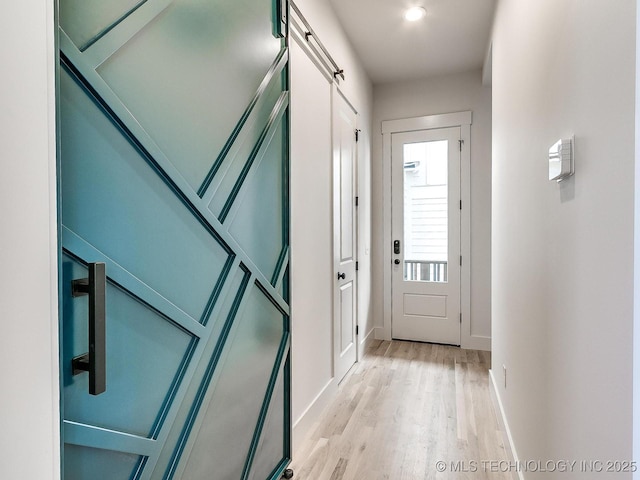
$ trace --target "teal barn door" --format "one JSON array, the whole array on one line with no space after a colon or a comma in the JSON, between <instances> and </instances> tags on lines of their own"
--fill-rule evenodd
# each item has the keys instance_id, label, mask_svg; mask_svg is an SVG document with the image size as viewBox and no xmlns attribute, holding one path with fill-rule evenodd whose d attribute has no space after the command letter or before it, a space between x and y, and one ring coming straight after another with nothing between
<instances>
[{"instance_id":1,"label":"teal barn door","mask_svg":"<svg viewBox=\"0 0 640 480\"><path fill-rule=\"evenodd\" d=\"M189 479L226 480L262 480L280 478L290 460L290 342L288 284L289 234L288 164L289 98L286 0L58 0L59 67L58 72L58 108L60 240L62 475L65 480Z\"/></svg>"}]
</instances>

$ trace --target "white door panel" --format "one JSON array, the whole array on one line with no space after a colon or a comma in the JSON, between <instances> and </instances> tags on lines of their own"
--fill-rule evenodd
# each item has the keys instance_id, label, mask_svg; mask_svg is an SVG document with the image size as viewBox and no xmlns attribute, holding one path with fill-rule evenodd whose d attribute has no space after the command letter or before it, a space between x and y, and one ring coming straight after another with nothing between
<instances>
[{"instance_id":1,"label":"white door panel","mask_svg":"<svg viewBox=\"0 0 640 480\"><path fill-rule=\"evenodd\" d=\"M357 149L356 148L355 133L357 126L357 114L338 91L334 88L333 103L334 112L333 139L334 212L334 277L336 284L334 299L334 327L335 365L334 376L340 381L356 361L357 357L356 324L357 324L356 311L356 211L355 206Z\"/></svg>"},{"instance_id":2,"label":"white door panel","mask_svg":"<svg viewBox=\"0 0 640 480\"><path fill-rule=\"evenodd\" d=\"M351 349L355 342L354 333L351 323L350 318L353 318L354 306L354 287L353 282L349 282L339 287L339 298L341 319L347 320L342 322L341 321L340 342L340 355L343 356Z\"/></svg>"}]
</instances>

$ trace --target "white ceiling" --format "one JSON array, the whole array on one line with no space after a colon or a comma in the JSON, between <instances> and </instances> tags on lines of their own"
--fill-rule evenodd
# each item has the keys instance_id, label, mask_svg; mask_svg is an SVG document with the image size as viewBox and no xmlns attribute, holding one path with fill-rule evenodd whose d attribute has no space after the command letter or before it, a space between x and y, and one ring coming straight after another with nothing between
<instances>
[{"instance_id":1,"label":"white ceiling","mask_svg":"<svg viewBox=\"0 0 640 480\"><path fill-rule=\"evenodd\" d=\"M373 83L377 84L464 72L482 67L486 55L496 0L329 0ZM416 22L408 22L403 19L404 10L412 6L423 6L427 12L426 17Z\"/></svg>"}]
</instances>

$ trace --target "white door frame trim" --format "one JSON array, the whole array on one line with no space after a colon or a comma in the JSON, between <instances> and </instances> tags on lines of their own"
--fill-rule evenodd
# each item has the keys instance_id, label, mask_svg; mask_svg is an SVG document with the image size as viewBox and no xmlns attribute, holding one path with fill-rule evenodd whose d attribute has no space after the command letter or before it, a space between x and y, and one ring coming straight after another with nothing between
<instances>
[{"instance_id":1,"label":"white door frame trim","mask_svg":"<svg viewBox=\"0 0 640 480\"><path fill-rule=\"evenodd\" d=\"M383 319L382 340L391 340L392 297L391 286L392 245L391 224L392 215L391 202L391 137L393 133L454 127L460 127L461 137L463 144L461 155L461 197L463 208L461 214L461 254L463 258L463 264L461 270L461 311L462 315L461 336L461 348L482 348L477 338L471 336L470 293L471 238L470 217L471 206L470 197L470 144L472 117L472 111L459 112L402 119L382 121L383 149L383 261Z\"/></svg>"}]
</instances>

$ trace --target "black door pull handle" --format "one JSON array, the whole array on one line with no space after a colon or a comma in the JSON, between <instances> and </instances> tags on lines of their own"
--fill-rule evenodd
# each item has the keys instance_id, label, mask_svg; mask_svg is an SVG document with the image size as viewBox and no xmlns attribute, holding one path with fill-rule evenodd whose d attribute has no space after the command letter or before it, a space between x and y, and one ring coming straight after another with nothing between
<instances>
[{"instance_id":1,"label":"black door pull handle","mask_svg":"<svg viewBox=\"0 0 640 480\"><path fill-rule=\"evenodd\" d=\"M89 299L89 316L88 320L89 326L89 352L72 359L72 366L73 376L88 370L89 376L89 393L94 396L106 392L106 267L104 262L89 263L89 278L77 279L72 281L72 297L88 295Z\"/></svg>"}]
</instances>

